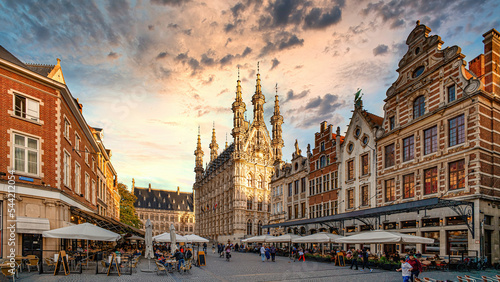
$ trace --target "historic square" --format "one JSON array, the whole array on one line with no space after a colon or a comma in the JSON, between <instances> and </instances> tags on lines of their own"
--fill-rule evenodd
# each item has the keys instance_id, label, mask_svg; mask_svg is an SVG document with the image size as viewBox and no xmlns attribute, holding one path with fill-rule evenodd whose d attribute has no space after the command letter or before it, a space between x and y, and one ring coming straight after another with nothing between
<instances>
[{"instance_id":1,"label":"historic square","mask_svg":"<svg viewBox=\"0 0 500 282\"><path fill-rule=\"evenodd\" d=\"M152 280L157 281L360 281L368 279L382 281L500 281L500 38L497 1L257 0L207 2L191 0L0 1L0 187L0 279L38 281Z\"/></svg>"}]
</instances>

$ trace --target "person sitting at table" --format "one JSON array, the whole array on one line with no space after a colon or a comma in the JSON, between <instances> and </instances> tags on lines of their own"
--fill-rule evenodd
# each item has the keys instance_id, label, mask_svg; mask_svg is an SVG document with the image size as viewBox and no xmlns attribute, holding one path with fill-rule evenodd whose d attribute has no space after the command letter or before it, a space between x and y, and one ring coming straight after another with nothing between
<instances>
[{"instance_id":1,"label":"person sitting at table","mask_svg":"<svg viewBox=\"0 0 500 282\"><path fill-rule=\"evenodd\" d=\"M133 256L141 256L142 255L140 251L137 249L136 248L133 254Z\"/></svg>"},{"instance_id":2,"label":"person sitting at table","mask_svg":"<svg viewBox=\"0 0 500 282\"><path fill-rule=\"evenodd\" d=\"M160 252L159 249L156 249L156 250L154 254L155 258L158 258L160 256Z\"/></svg>"},{"instance_id":3,"label":"person sitting at table","mask_svg":"<svg viewBox=\"0 0 500 282\"><path fill-rule=\"evenodd\" d=\"M82 253L83 251L83 249L81 245L79 244L77 248L77 252L78 252Z\"/></svg>"}]
</instances>

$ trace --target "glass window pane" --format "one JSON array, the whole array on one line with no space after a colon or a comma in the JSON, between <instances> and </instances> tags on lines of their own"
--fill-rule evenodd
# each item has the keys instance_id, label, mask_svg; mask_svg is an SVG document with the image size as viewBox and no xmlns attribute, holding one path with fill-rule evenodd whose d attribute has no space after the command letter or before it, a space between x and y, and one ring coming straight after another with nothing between
<instances>
[{"instance_id":1,"label":"glass window pane","mask_svg":"<svg viewBox=\"0 0 500 282\"><path fill-rule=\"evenodd\" d=\"M37 174L37 152L33 151L28 151L28 172L30 173Z\"/></svg>"},{"instance_id":2,"label":"glass window pane","mask_svg":"<svg viewBox=\"0 0 500 282\"><path fill-rule=\"evenodd\" d=\"M25 149L15 148L15 170L18 171L24 172L25 170Z\"/></svg>"},{"instance_id":3,"label":"glass window pane","mask_svg":"<svg viewBox=\"0 0 500 282\"><path fill-rule=\"evenodd\" d=\"M15 135L15 144L18 145L25 146L25 137L19 135Z\"/></svg>"},{"instance_id":4,"label":"glass window pane","mask_svg":"<svg viewBox=\"0 0 500 282\"><path fill-rule=\"evenodd\" d=\"M36 139L28 138L28 147L33 149L37 149L38 145L37 147L37 143L38 143Z\"/></svg>"}]
</instances>

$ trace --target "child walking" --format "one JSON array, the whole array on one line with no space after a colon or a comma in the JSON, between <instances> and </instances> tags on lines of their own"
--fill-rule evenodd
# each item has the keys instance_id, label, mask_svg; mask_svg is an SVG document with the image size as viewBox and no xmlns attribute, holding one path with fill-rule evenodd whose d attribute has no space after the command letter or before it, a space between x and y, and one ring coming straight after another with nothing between
<instances>
[{"instance_id":1,"label":"child walking","mask_svg":"<svg viewBox=\"0 0 500 282\"><path fill-rule=\"evenodd\" d=\"M403 278L403 282L410 282L412 267L408 262L406 262L404 258L400 260L401 264L401 268L397 269L397 271L401 271L402 273Z\"/></svg>"}]
</instances>

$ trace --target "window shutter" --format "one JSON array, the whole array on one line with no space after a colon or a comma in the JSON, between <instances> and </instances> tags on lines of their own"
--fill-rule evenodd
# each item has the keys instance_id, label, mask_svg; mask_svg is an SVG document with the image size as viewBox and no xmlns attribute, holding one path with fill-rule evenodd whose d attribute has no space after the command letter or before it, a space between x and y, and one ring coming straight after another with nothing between
<instances>
[{"instance_id":1,"label":"window shutter","mask_svg":"<svg viewBox=\"0 0 500 282\"><path fill-rule=\"evenodd\" d=\"M29 99L27 99L27 112L28 118L32 120L37 121L39 120L39 103L40 102Z\"/></svg>"}]
</instances>

